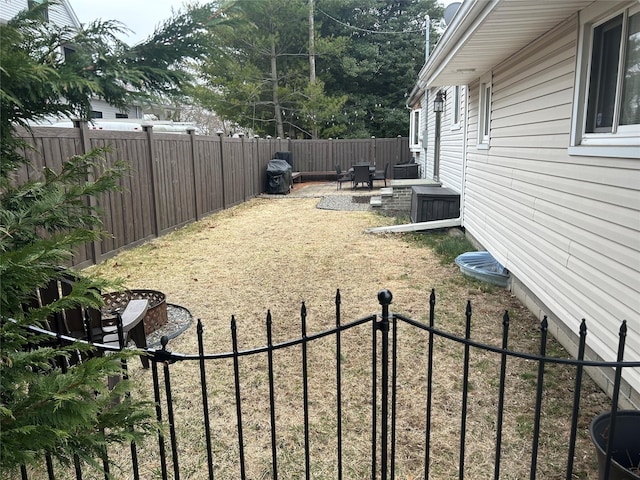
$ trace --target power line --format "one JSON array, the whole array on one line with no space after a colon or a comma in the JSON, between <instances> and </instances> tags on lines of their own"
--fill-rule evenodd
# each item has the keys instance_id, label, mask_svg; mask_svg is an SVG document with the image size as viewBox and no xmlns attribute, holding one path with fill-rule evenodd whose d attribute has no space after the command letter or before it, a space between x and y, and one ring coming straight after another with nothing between
<instances>
[{"instance_id":1,"label":"power line","mask_svg":"<svg viewBox=\"0 0 640 480\"><path fill-rule=\"evenodd\" d=\"M425 28L416 29L418 30L398 31L379 31L366 29L354 26L341 21L330 15L317 7L318 11L335 22L343 26L351 29L368 33L377 34L410 34L414 33L423 32Z\"/></svg>"}]
</instances>

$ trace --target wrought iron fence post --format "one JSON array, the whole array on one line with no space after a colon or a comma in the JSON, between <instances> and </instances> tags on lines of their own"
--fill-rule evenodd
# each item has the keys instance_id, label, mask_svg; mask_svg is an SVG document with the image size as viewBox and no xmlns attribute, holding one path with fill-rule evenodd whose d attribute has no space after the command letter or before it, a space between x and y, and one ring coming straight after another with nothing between
<instances>
[{"instance_id":1,"label":"wrought iron fence post","mask_svg":"<svg viewBox=\"0 0 640 480\"><path fill-rule=\"evenodd\" d=\"M508 338L509 334L510 319L507 311L504 312L503 319L502 346L500 374L499 394L496 432L494 472L494 479L499 480L500 474L500 466L503 424L504 403L506 379Z\"/></svg>"},{"instance_id":2,"label":"wrought iron fence post","mask_svg":"<svg viewBox=\"0 0 640 480\"><path fill-rule=\"evenodd\" d=\"M464 346L463 384L461 415L460 442L459 474L458 476L459 480L463 480L464 476L465 466L466 437L467 411L468 402L469 382L470 343L465 343ZM466 320L465 323L465 338L466 342L470 341L471 335L471 327L472 311L471 302L467 301L465 313Z\"/></svg>"},{"instance_id":3,"label":"wrought iron fence post","mask_svg":"<svg viewBox=\"0 0 640 480\"><path fill-rule=\"evenodd\" d=\"M614 387L611 406L611 414L608 433L608 438L606 446L606 454L604 478L609 478L611 470L611 465L613 454L613 442L615 437L616 425L616 419L618 408L619 395L623 366L619 366L615 368L614 383ZM626 340L627 330L626 320L623 320L619 332L619 339L617 357L617 362L622 362L624 358L624 353Z\"/></svg>"},{"instance_id":4,"label":"wrought iron fence post","mask_svg":"<svg viewBox=\"0 0 640 480\"><path fill-rule=\"evenodd\" d=\"M392 301L392 295L390 291L385 289L378 292L378 298L379 302L382 307L382 315L377 327L381 332L382 336L381 381L381 476L381 480L387 480L388 448L388 367L389 347L388 343L389 329L389 306Z\"/></svg>"},{"instance_id":5,"label":"wrought iron fence post","mask_svg":"<svg viewBox=\"0 0 640 480\"><path fill-rule=\"evenodd\" d=\"M272 326L272 316L270 310L268 310L266 320L268 355L268 368L269 390L269 407L270 413L271 435L272 472L272 476L273 480L278 480L277 454L276 421L275 404L275 393L274 378L273 355Z\"/></svg>"},{"instance_id":6,"label":"wrought iron fence post","mask_svg":"<svg viewBox=\"0 0 640 480\"><path fill-rule=\"evenodd\" d=\"M572 418L567 468L566 479L569 480L573 477L573 469L575 449L578 427L578 420L580 405L580 400L584 367L581 363L576 366L576 377L575 381L574 394ZM587 331L586 320L582 319L579 331L579 343L577 361L583 361L585 353Z\"/></svg>"},{"instance_id":7,"label":"wrought iron fence post","mask_svg":"<svg viewBox=\"0 0 640 480\"><path fill-rule=\"evenodd\" d=\"M212 452L211 431L209 413L207 386L206 378L205 361L204 357L203 326L201 319L199 318L197 322L197 328L198 350L200 358L199 362L200 366L200 373L202 397L204 420L204 426L207 454L207 462L209 479L213 480L214 476L213 465L213 456Z\"/></svg>"},{"instance_id":8,"label":"wrought iron fence post","mask_svg":"<svg viewBox=\"0 0 640 480\"><path fill-rule=\"evenodd\" d=\"M433 379L433 357L434 335L433 331L434 325L436 298L435 289L432 289L429 299L429 320L428 349L427 384L426 414L425 437L424 475L424 479L428 480L429 476L430 453L431 443L431 423Z\"/></svg>"},{"instance_id":9,"label":"wrought iron fence post","mask_svg":"<svg viewBox=\"0 0 640 480\"><path fill-rule=\"evenodd\" d=\"M307 310L304 302L302 302L301 310L302 344L302 364L303 396L304 431L305 459L305 477L307 480L311 478L310 450L309 413L309 397L308 374L307 347L307 333L306 324Z\"/></svg>"},{"instance_id":10,"label":"wrought iron fence post","mask_svg":"<svg viewBox=\"0 0 640 480\"><path fill-rule=\"evenodd\" d=\"M541 418L542 404L544 385L544 375L548 329L548 320L545 314L541 323L540 349L539 351L540 359L538 362L538 370L536 394L536 399L534 421L534 426L532 448L530 476L530 480L535 480L537 473L537 465Z\"/></svg>"},{"instance_id":11,"label":"wrought iron fence post","mask_svg":"<svg viewBox=\"0 0 640 480\"><path fill-rule=\"evenodd\" d=\"M162 422L162 414L159 377L158 362L162 361L158 351L155 352L152 364L152 372L156 418L156 419L160 425ZM160 459L160 467L163 480L168 480L165 443L164 435L162 429L158 429L158 444ZM161 338L164 342L163 347L159 352L166 354L165 348L169 338L165 336Z\"/></svg>"},{"instance_id":12,"label":"wrought iron fence post","mask_svg":"<svg viewBox=\"0 0 640 480\"><path fill-rule=\"evenodd\" d=\"M231 330L233 354L233 361L234 379L237 426L239 450L240 472L242 480L246 479L244 447L242 417L241 395L240 388L240 382L239 361L237 337L237 325L235 317L232 314L231 323Z\"/></svg>"},{"instance_id":13,"label":"wrought iron fence post","mask_svg":"<svg viewBox=\"0 0 640 480\"><path fill-rule=\"evenodd\" d=\"M341 367L342 356L341 349L341 338L340 334L341 322L341 312L340 308L341 302L340 290L337 288L335 299L336 325L336 408L337 424L336 428L337 432L337 479L342 480L342 473L343 469L342 462L342 393L341 386L342 382Z\"/></svg>"}]
</instances>

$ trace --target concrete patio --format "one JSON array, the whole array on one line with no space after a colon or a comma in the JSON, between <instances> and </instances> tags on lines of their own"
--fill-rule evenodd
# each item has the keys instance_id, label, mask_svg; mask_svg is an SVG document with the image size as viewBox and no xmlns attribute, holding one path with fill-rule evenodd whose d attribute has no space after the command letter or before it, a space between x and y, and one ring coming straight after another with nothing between
<instances>
[{"instance_id":1,"label":"concrete patio","mask_svg":"<svg viewBox=\"0 0 640 480\"><path fill-rule=\"evenodd\" d=\"M288 195L276 194L261 194L260 196L266 198L280 197L315 198L348 197L371 197L367 208L356 208L357 210L376 209L383 210L404 211L409 212L411 204L411 194L413 186L440 186L440 184L428 179L388 179L386 188L382 181L374 181L373 189L362 188L352 189L348 184L336 189L336 181L327 181L295 183L294 187ZM358 204L362 206L362 202L353 202Z\"/></svg>"}]
</instances>

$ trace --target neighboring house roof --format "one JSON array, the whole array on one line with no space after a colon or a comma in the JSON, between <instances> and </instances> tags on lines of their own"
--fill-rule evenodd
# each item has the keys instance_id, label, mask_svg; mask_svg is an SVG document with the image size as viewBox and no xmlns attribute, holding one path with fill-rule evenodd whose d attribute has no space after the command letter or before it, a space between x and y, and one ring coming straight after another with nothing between
<instances>
[{"instance_id":1,"label":"neighboring house roof","mask_svg":"<svg viewBox=\"0 0 640 480\"><path fill-rule=\"evenodd\" d=\"M539 37L564 20L594 2L596 0L557 0L544 2L540 0L464 0L419 74L419 80L410 96L409 105L414 104L425 88L443 86L468 84Z\"/></svg>"},{"instance_id":2,"label":"neighboring house roof","mask_svg":"<svg viewBox=\"0 0 640 480\"><path fill-rule=\"evenodd\" d=\"M79 29L81 26L81 24L78 18L70 4L67 0L62 0L62 4L69 14L70 17L75 27Z\"/></svg>"}]
</instances>

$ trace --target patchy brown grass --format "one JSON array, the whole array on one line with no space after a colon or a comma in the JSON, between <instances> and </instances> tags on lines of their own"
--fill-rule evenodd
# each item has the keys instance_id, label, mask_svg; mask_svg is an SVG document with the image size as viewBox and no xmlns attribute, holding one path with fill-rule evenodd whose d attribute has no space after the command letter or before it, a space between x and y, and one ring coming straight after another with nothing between
<instances>
[{"instance_id":1,"label":"patchy brown grass","mask_svg":"<svg viewBox=\"0 0 640 480\"><path fill-rule=\"evenodd\" d=\"M268 309L273 315L273 343L300 337L299 305L304 301L308 311L307 329L311 334L335 326L335 289L341 289L343 323L378 312L377 291L387 287L394 295L392 310L425 322L428 318L428 296L433 287L437 292L436 326L449 332L464 333L464 311L467 298L473 302L472 339L500 346L503 311L509 310L511 318L511 349L537 351L539 322L507 291L464 278L454 265L442 265L433 251L400 235L368 235L366 228L391 223L391 219L367 212L326 211L315 208L318 199L287 197L275 199L256 199L203 220L106 261L90 270L107 278L124 278L127 287L161 290L170 302L186 307L203 322L206 353L231 351L230 318L236 316L240 350L266 345L265 315ZM367 325L342 333L344 479L369 478L371 442L371 327ZM396 479L423 478L427 337L422 331L399 324L399 348ZM458 478L463 347L443 339L435 339L435 355L431 479ZM336 479L335 339L331 336L309 345L311 454L311 478ZM499 360L495 355L472 351L465 465L466 479L493 478ZM279 477L289 479L304 477L304 458L301 365L300 346L275 352L276 414ZM500 479L528 478L535 403L536 365L526 361L509 360ZM241 358L243 417L248 479L271 478L270 429L266 354ZM182 478L207 478L207 473L199 372L195 361L170 366ZM574 374L563 367L548 366L541 430L538 479L564 478ZM207 378L216 475L218 479L240 478L231 360L207 362ZM574 478L597 479L597 467L587 431L591 417L606 407L606 397L589 381L585 382ZM141 478L158 478L157 442L151 441L140 448ZM195 325L168 344L171 351L188 354L197 352ZM130 368L142 395L152 392L151 375L136 364ZM566 355L553 340L549 351ZM124 470L117 478L130 478Z\"/></svg>"}]
</instances>

